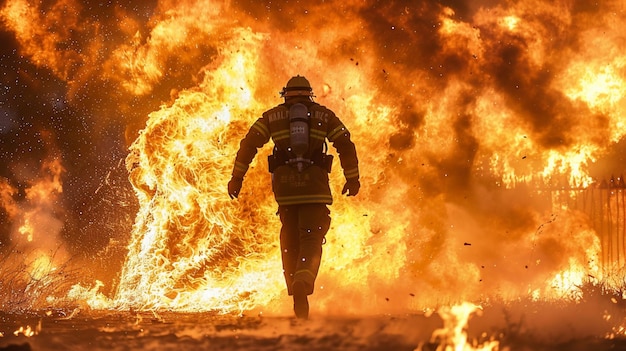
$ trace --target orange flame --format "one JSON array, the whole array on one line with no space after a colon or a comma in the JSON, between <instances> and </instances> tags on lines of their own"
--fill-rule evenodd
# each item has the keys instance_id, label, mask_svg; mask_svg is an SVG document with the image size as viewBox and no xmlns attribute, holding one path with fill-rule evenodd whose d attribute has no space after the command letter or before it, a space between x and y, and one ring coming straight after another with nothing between
<instances>
[{"instance_id":1,"label":"orange flame","mask_svg":"<svg viewBox=\"0 0 626 351\"><path fill-rule=\"evenodd\" d=\"M3 193L7 195L2 203L14 222L19 224L12 237L17 250L22 250L27 254L26 261L31 261L29 270L32 277L40 278L53 268L52 257L55 256L55 264L67 258L59 243L58 235L62 227L62 223L54 214L58 199L58 195L63 191L60 178L64 170L58 158L53 158L49 161L44 161L41 168L42 178L37 180L25 190L25 201L21 203L16 202L10 195L15 194L16 190L4 182Z\"/></svg>"},{"instance_id":2,"label":"orange flame","mask_svg":"<svg viewBox=\"0 0 626 351\"><path fill-rule=\"evenodd\" d=\"M100 33L104 24L80 18L81 3L69 0L44 5L11 0L0 11L4 24L14 32L24 55L68 82L71 94L91 76L115 85L115 98L148 101L165 87L172 100L151 114L129 151L127 166L140 206L113 304L153 309L242 311L259 308L285 312L282 281L277 240L278 226L264 159L270 147L261 150L247 177L239 201L230 202L225 189L240 138L262 111L281 101L276 93L291 75L304 74L312 82L319 102L333 109L350 128L359 152L363 188L356 200L335 196L332 227L327 239L315 305L330 314L337 301L348 301L341 312L352 313L418 309L437 300L474 300L493 290L512 297L530 293L540 297L561 296L590 271L600 278L596 261L602 246L589 221L572 209L548 205L540 198L553 189L568 190L592 186L591 166L624 137L625 53L620 29L626 21L620 1L606 1L595 10L576 3L528 1L494 5L469 4L455 9L437 3L392 1L381 4L348 1L301 5L194 1L161 1L144 24L122 7L114 9L116 39ZM73 33L92 34L93 39L72 51ZM337 195L343 180L336 164L330 184ZM0 186L0 197L9 209L13 190ZM33 219L24 217L22 232L28 237ZM75 289L76 294L97 294L98 283L93 289ZM64 28L54 25L62 12ZM191 71L182 82L180 71Z\"/></svg>"},{"instance_id":3,"label":"orange flame","mask_svg":"<svg viewBox=\"0 0 626 351\"><path fill-rule=\"evenodd\" d=\"M120 304L177 309L247 310L256 304L265 304L273 297L266 289L276 289L279 265L267 257L278 254L271 238L275 232L275 223L256 213L256 207L270 209L271 203L266 196L242 211L232 206L223 195L223 185L228 179L230 165L225 156L233 152L229 139L228 125L233 115L248 114L250 95L247 79L254 79L254 72L246 70L244 63L253 65L255 54L252 47L225 60L222 65L230 69L207 72L203 87L207 93L200 91L182 92L173 107L152 114L147 126L133 145L127 161L132 180L142 204L129 250L130 254L123 271L117 298ZM251 33L243 33L250 45L260 39ZM246 228L246 222L253 216L257 221L254 228ZM215 86L211 79L222 79L230 85ZM223 101L239 101L239 106L223 106Z\"/></svg>"},{"instance_id":4,"label":"orange flame","mask_svg":"<svg viewBox=\"0 0 626 351\"><path fill-rule=\"evenodd\" d=\"M41 319L35 328L32 328L29 324L25 327L21 326L16 330L12 333L16 336L19 336L20 333L26 337L32 337L39 334L41 331Z\"/></svg>"},{"instance_id":5,"label":"orange flame","mask_svg":"<svg viewBox=\"0 0 626 351\"><path fill-rule=\"evenodd\" d=\"M434 331L430 341L439 343L437 350L442 351L480 351L499 350L499 342L495 340L490 341L480 345L473 345L468 342L468 338L466 330L468 326L468 322L472 314L478 314L482 311L481 307L467 302L451 306L445 306L438 309L437 312L444 321L444 326ZM415 351L422 351L420 347Z\"/></svg>"}]
</instances>

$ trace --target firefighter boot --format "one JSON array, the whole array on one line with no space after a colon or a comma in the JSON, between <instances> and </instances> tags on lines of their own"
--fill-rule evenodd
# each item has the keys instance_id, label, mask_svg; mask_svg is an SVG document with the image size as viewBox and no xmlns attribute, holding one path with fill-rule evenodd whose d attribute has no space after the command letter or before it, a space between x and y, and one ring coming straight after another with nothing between
<instances>
[{"instance_id":1,"label":"firefighter boot","mask_svg":"<svg viewBox=\"0 0 626 351\"><path fill-rule=\"evenodd\" d=\"M308 296L307 292L306 285L303 281L297 280L293 283L292 287L294 303L294 310L295 314L298 319L308 319L309 309Z\"/></svg>"}]
</instances>

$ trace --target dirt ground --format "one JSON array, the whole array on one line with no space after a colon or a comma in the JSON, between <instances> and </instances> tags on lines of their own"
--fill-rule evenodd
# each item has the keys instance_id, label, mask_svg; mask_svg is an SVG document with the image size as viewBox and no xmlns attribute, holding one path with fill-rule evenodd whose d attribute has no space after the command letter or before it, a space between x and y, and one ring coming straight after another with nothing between
<instances>
[{"instance_id":1,"label":"dirt ground","mask_svg":"<svg viewBox=\"0 0 626 351\"><path fill-rule=\"evenodd\" d=\"M48 311L0 315L0 350L216 350L381 350L434 351L444 346L442 339L432 339L433 333L443 327L443 321L437 313L429 316L419 314L348 317L312 316L308 321L299 321L289 316L240 316L205 313L166 313L103 311L94 312L74 311ZM493 309L470 319L468 330L470 345L485 346L488 340L497 340L498 346L493 350L565 350L569 351L596 350L626 350L626 338L617 336L609 338L603 329L610 326L585 327L585 323L553 317L553 314L525 318ZM533 323L535 317L549 324L536 323L536 329L522 324Z\"/></svg>"}]
</instances>

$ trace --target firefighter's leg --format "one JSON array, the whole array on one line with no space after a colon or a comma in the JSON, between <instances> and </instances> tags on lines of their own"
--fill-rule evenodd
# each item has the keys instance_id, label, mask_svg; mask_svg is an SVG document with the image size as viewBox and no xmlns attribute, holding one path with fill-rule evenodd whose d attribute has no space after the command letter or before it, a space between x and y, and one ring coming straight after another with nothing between
<instances>
[{"instance_id":1,"label":"firefighter's leg","mask_svg":"<svg viewBox=\"0 0 626 351\"><path fill-rule=\"evenodd\" d=\"M292 287L293 283L293 278L296 271L297 262L298 258L299 246L298 219L298 211L296 206L280 206L278 211L282 225L280 233L280 242L283 270L284 275L289 295L293 295Z\"/></svg>"},{"instance_id":2,"label":"firefighter's leg","mask_svg":"<svg viewBox=\"0 0 626 351\"><path fill-rule=\"evenodd\" d=\"M313 294L314 284L320 267L322 252L322 245L324 238L330 227L330 212L325 204L306 204L299 206L298 217L299 226L298 230L299 234L299 254L294 278L294 282L300 281L304 283L304 290L307 295Z\"/></svg>"}]
</instances>

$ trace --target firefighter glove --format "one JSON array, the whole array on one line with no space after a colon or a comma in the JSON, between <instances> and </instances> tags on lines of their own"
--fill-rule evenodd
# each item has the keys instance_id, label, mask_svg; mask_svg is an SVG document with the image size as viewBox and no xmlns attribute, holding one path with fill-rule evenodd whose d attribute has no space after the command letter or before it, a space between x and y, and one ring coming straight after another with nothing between
<instances>
[{"instance_id":1,"label":"firefighter glove","mask_svg":"<svg viewBox=\"0 0 626 351\"><path fill-rule=\"evenodd\" d=\"M346 194L347 192L347 196L356 196L359 191L360 187L360 183L358 179L348 179L343 188L342 193L342 194Z\"/></svg>"},{"instance_id":2,"label":"firefighter glove","mask_svg":"<svg viewBox=\"0 0 626 351\"><path fill-rule=\"evenodd\" d=\"M239 194L242 187L242 183L243 179L234 177L232 177L230 181L228 183L228 192L231 199L237 198Z\"/></svg>"}]
</instances>

